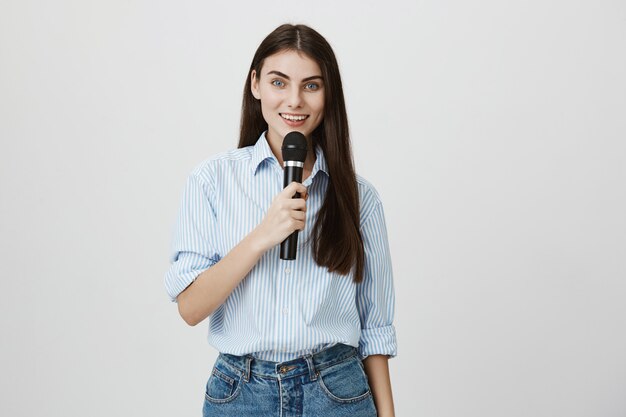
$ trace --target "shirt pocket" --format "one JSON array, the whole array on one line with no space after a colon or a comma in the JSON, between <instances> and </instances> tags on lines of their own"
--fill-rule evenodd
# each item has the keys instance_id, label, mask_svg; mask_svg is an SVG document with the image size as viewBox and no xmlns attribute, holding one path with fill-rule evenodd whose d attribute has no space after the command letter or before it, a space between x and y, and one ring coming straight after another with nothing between
<instances>
[{"instance_id":1,"label":"shirt pocket","mask_svg":"<svg viewBox=\"0 0 626 417\"><path fill-rule=\"evenodd\" d=\"M320 328L326 328L340 317L346 310L347 304L351 302L354 304L354 298L350 298L349 293L352 293L351 289L350 278L336 273L329 273L325 267L313 267L304 276L294 277L298 281L297 291L299 304L298 306L301 319L309 326Z\"/></svg>"}]
</instances>

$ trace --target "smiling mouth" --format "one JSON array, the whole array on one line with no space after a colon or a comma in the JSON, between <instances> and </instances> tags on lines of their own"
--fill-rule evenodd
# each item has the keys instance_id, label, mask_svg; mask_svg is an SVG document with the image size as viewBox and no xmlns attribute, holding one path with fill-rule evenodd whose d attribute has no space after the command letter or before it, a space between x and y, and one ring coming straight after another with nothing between
<instances>
[{"instance_id":1,"label":"smiling mouth","mask_svg":"<svg viewBox=\"0 0 626 417\"><path fill-rule=\"evenodd\" d=\"M281 117L287 120L294 121L302 121L309 117L308 115L292 115L283 113L279 113Z\"/></svg>"}]
</instances>

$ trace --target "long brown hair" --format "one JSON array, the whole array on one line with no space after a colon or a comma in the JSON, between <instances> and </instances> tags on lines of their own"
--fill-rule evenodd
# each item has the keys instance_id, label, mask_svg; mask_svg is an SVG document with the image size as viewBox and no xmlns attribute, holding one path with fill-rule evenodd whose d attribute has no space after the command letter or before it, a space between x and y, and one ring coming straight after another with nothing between
<instances>
[{"instance_id":1,"label":"long brown hair","mask_svg":"<svg viewBox=\"0 0 626 417\"><path fill-rule=\"evenodd\" d=\"M317 62L321 69L325 91L324 114L323 121L312 133L313 141L321 147L327 163L329 174L329 183L324 202L320 210L311 235L313 239L313 257L318 265L327 267L329 271L347 275L354 266L354 282L359 283L363 281L364 251L362 237L359 230L360 222L359 197L349 134L349 130L341 79L336 58L332 49L324 37L308 26L284 24L278 27L263 40L253 58L244 87L241 120L239 148L256 144L260 134L269 128L262 115L260 102L251 94L251 74L253 69L260 75L265 58L281 51L289 50L301 52Z\"/></svg>"}]
</instances>

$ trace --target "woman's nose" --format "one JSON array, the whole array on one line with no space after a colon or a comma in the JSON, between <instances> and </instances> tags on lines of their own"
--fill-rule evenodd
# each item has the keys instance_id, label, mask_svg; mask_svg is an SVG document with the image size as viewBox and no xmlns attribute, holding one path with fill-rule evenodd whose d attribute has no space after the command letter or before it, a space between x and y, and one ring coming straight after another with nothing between
<instances>
[{"instance_id":1,"label":"woman's nose","mask_svg":"<svg viewBox=\"0 0 626 417\"><path fill-rule=\"evenodd\" d=\"M302 103L302 95L301 97L302 91L298 88L294 88L290 91L289 96L289 101L288 103L289 107L296 108L301 107Z\"/></svg>"}]
</instances>

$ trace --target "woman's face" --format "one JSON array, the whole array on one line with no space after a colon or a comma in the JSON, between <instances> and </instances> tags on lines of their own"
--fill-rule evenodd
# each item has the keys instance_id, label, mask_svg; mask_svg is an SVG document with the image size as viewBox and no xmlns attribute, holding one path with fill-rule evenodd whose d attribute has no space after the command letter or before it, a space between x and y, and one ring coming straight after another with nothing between
<instances>
[{"instance_id":1,"label":"woman's face","mask_svg":"<svg viewBox=\"0 0 626 417\"><path fill-rule=\"evenodd\" d=\"M324 85L320 68L316 62L304 54L293 51L282 51L266 58L259 74L253 70L251 74L251 88L253 96L260 100L263 117L268 125L267 140L273 143L280 144L286 134L292 131L297 131L309 138L314 129L318 127L323 120L324 108Z\"/></svg>"}]
</instances>

